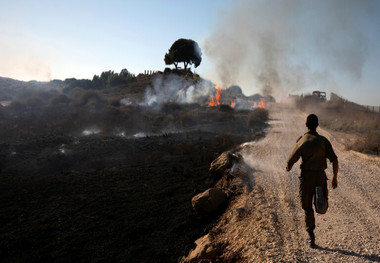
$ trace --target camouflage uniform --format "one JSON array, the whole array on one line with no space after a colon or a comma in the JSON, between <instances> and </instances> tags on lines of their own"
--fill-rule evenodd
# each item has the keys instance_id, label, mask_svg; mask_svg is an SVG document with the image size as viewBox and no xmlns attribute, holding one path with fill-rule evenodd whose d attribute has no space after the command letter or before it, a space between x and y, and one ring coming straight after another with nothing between
<instances>
[{"instance_id":1,"label":"camouflage uniform","mask_svg":"<svg viewBox=\"0 0 380 263\"><path fill-rule=\"evenodd\" d=\"M337 159L331 144L328 139L320 135L316 132L309 132L298 139L287 161L288 166L291 167L302 157L301 170L299 194L302 207L305 211L305 220L307 231L313 231L315 227L315 221L312 203L316 186L320 186L322 187L325 199L325 208L319 213L326 213L328 206L328 201L327 178L324 171L327 167L326 159L328 159L332 162Z\"/></svg>"}]
</instances>

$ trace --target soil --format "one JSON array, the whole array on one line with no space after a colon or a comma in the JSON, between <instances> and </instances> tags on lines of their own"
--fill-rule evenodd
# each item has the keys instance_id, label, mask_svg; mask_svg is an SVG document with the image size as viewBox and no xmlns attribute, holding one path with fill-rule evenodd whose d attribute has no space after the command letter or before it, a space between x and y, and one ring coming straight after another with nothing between
<instances>
[{"instance_id":1,"label":"soil","mask_svg":"<svg viewBox=\"0 0 380 263\"><path fill-rule=\"evenodd\" d=\"M329 193L329 209L325 215L316 214L316 248L310 248L304 221L304 213L300 205L298 194L300 168L296 164L291 172L286 172L286 160L296 140L306 132L305 121L305 114L286 104L273 104L270 109L271 128L263 140L242 145L240 153L245 158L240 168L246 171L246 184L245 191L231 203L216 225L210 232L214 241L219 247L223 247L222 254L213 261L232 262L380 262L380 187L380 159L346 150L338 135L319 127L318 132L330 140L338 157L340 168L338 176L338 189L332 189L330 179L328 183ZM332 168L330 163L326 171L328 178L332 178Z\"/></svg>"}]
</instances>

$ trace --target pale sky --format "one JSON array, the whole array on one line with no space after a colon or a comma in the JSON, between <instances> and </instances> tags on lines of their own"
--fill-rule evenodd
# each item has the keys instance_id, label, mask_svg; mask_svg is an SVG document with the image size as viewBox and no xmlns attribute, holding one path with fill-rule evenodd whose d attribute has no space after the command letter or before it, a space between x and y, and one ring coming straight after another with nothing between
<instances>
[{"instance_id":1,"label":"pale sky","mask_svg":"<svg viewBox=\"0 0 380 263\"><path fill-rule=\"evenodd\" d=\"M230 15L237 10L244 10L245 5L262 10L255 10L270 17L268 20L253 20L258 27L267 28L269 23L276 23L279 14L271 14L274 5L287 3L291 6L299 0L251 0L143 0L137 1L123 0L74 0L59 1L51 0L0 0L0 76L23 80L33 80L46 81L54 79L77 78L85 78L92 79L93 75L109 70L119 71L124 68L135 74L148 70L165 70L164 56L174 41L180 38L188 38L197 41L201 47L203 55L201 64L195 71L202 76L216 82L220 81L218 74L219 67L205 49L205 43L226 24L233 24L234 20L239 19L239 15ZM347 8L342 17L349 16L359 17L355 22L360 20L360 31L365 35L366 45L366 56L360 67L360 75L355 81L348 77L349 67L346 73L337 72L334 77L335 89L331 88L325 91L333 91L359 103L380 106L380 1L364 0L355 1L368 8L372 12L369 16L366 11ZM308 66L319 65L329 74L332 69L328 67L331 60L321 59L320 53L316 54L305 46L301 48L304 52L302 56L303 61L308 60ZM335 16L335 12L315 13L313 8L304 13L307 18L311 23L318 23ZM236 85L240 85L246 95L260 92L260 88L239 79L234 79ZM343 30L335 44L344 43L345 31ZM298 36L295 45L302 45L304 39ZM301 92L311 91L315 87L310 86L302 88ZM284 10L288 15L300 11ZM239 34L240 27L231 28ZM250 13L245 13L246 19L250 20ZM331 57L343 55L331 53ZM223 44L224 38L216 40ZM302 3L314 3L306 0ZM253 9L252 15L257 17ZM336 3L346 3L340 0ZM327 2L336 0L323 0ZM351 55L356 58L356 54Z\"/></svg>"},{"instance_id":2,"label":"pale sky","mask_svg":"<svg viewBox=\"0 0 380 263\"><path fill-rule=\"evenodd\" d=\"M146 70L163 70L165 66L163 58L173 42L179 38L191 38L198 42L206 37L216 18L219 9L229 1L204 1L200 0L192 1L179 0L157 1L140 1L122 0L94 1L68 0L64 1L46 0L1 0L0 33L2 40L0 44L0 76L9 77L24 80L36 80L63 79L71 77L80 78L92 78L94 74L99 74L103 71L114 70L118 72L125 67L133 73L137 74Z\"/></svg>"}]
</instances>

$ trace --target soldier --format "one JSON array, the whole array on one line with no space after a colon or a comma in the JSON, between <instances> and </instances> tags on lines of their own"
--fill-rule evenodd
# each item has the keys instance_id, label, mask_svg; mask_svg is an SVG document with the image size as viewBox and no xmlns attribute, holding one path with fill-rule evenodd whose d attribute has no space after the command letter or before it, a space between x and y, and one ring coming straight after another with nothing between
<instances>
[{"instance_id":1,"label":"soldier","mask_svg":"<svg viewBox=\"0 0 380 263\"><path fill-rule=\"evenodd\" d=\"M326 159L329 159L333 164L333 172L332 187L334 190L337 186L338 160L336 155L329 140L323 136L319 135L316 131L318 124L318 117L314 114L310 114L306 120L306 126L309 131L298 139L287 161L286 171L290 171L295 163L302 157L300 182L299 193L301 204L305 212L305 218L306 228L310 238L310 247L315 247L315 235L314 237L315 221L312 202L314 197L314 203L316 208L316 212L322 214L326 213L328 206L328 201L327 178L324 170L327 168L327 164Z\"/></svg>"}]
</instances>

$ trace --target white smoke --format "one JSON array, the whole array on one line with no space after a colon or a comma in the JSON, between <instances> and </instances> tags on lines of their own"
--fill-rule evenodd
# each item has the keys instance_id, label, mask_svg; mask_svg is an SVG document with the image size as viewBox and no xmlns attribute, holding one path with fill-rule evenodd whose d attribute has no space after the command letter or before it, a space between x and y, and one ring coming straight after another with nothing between
<instances>
[{"instance_id":1,"label":"white smoke","mask_svg":"<svg viewBox=\"0 0 380 263\"><path fill-rule=\"evenodd\" d=\"M84 136L97 135L101 133L101 130L97 127L90 127L92 128L85 129L82 131L82 135Z\"/></svg>"},{"instance_id":2,"label":"white smoke","mask_svg":"<svg viewBox=\"0 0 380 263\"><path fill-rule=\"evenodd\" d=\"M286 1L266 0L249 1L241 0L236 2L221 17L217 29L202 45L202 49L211 60L214 67L214 75L217 75L221 85L227 87L234 84L240 85L245 91L256 92L260 90L263 95L273 95L278 98L293 92L311 87L324 89L333 87L337 81L344 79L348 82L356 81L361 78L363 68L368 57L370 47L369 38L364 29L366 24L377 14L371 12L372 6L376 4L375 0L358 1L354 0L321 0L315 1L293 0Z\"/></svg>"},{"instance_id":3,"label":"white smoke","mask_svg":"<svg viewBox=\"0 0 380 263\"><path fill-rule=\"evenodd\" d=\"M204 103L205 99L211 97L215 91L215 87L210 83L206 81L199 81L196 85L188 81L182 77L175 75L170 75L166 76L160 75L154 79L152 87L148 87L146 90L143 102L140 103L141 106L158 106L164 103L169 102L175 102L181 104Z\"/></svg>"},{"instance_id":4,"label":"white smoke","mask_svg":"<svg viewBox=\"0 0 380 263\"><path fill-rule=\"evenodd\" d=\"M129 106L134 104L133 103L130 98L124 98L120 100L120 103L125 106Z\"/></svg>"}]
</instances>

